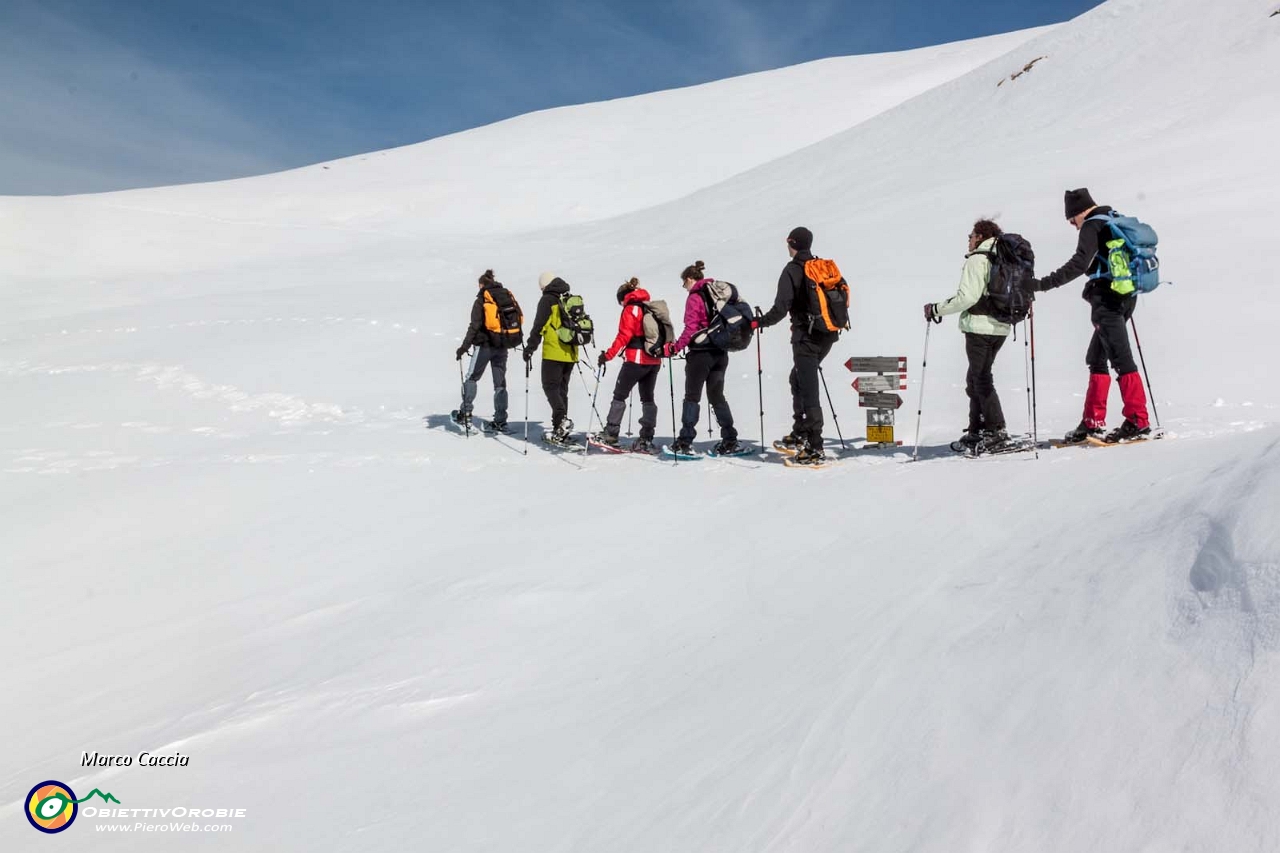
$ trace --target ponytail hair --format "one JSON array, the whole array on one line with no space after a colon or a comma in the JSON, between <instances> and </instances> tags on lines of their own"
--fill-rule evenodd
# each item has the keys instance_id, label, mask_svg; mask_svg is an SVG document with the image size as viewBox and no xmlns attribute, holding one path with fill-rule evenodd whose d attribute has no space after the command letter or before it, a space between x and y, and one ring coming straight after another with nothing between
<instances>
[{"instance_id":1,"label":"ponytail hair","mask_svg":"<svg viewBox=\"0 0 1280 853\"><path fill-rule=\"evenodd\" d=\"M687 279L700 280L705 278L705 263L701 260L697 260L694 264L685 268L681 275L682 282Z\"/></svg>"},{"instance_id":2,"label":"ponytail hair","mask_svg":"<svg viewBox=\"0 0 1280 853\"><path fill-rule=\"evenodd\" d=\"M495 283L495 275L493 269L488 269L478 278L478 283L482 285L491 285Z\"/></svg>"},{"instance_id":3,"label":"ponytail hair","mask_svg":"<svg viewBox=\"0 0 1280 853\"><path fill-rule=\"evenodd\" d=\"M639 278L633 277L627 281L620 285L616 293L617 300L620 305L624 303L625 296L639 287Z\"/></svg>"}]
</instances>

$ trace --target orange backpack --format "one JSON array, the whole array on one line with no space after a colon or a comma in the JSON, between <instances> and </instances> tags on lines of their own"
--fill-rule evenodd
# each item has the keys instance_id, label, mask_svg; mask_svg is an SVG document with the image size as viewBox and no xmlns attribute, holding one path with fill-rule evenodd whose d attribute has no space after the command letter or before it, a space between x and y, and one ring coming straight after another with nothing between
<instances>
[{"instance_id":1,"label":"orange backpack","mask_svg":"<svg viewBox=\"0 0 1280 853\"><path fill-rule=\"evenodd\" d=\"M828 259L815 258L804 262L805 283L808 296L808 312L810 316L810 332L816 325L828 332L839 332L850 328L849 287L835 262Z\"/></svg>"},{"instance_id":2,"label":"orange backpack","mask_svg":"<svg viewBox=\"0 0 1280 853\"><path fill-rule=\"evenodd\" d=\"M483 301L485 328L491 335L492 340L501 348L514 348L522 343L522 330L523 314L513 295L506 288L484 288L483 293Z\"/></svg>"}]
</instances>

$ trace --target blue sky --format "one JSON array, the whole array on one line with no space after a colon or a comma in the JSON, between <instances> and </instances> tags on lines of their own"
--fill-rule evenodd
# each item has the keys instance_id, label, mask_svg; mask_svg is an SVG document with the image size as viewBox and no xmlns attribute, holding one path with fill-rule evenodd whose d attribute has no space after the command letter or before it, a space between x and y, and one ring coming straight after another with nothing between
<instances>
[{"instance_id":1,"label":"blue sky","mask_svg":"<svg viewBox=\"0 0 1280 853\"><path fill-rule=\"evenodd\" d=\"M1063 21L1099 5L1100 0L917 0L910 2L847 0L561 0L461 0L0 0L0 194L58 194L241 177L419 141L542 108L600 100L686 85L830 56L899 50Z\"/></svg>"}]
</instances>

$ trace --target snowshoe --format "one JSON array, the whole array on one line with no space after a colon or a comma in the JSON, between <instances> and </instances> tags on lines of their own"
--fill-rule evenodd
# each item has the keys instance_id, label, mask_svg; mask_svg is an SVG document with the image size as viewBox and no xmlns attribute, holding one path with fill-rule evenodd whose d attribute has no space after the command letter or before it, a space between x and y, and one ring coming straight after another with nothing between
<instances>
[{"instance_id":1,"label":"snowshoe","mask_svg":"<svg viewBox=\"0 0 1280 853\"><path fill-rule=\"evenodd\" d=\"M749 455L753 452L751 448L735 440L722 440L714 446L708 455L714 457L728 457L745 456Z\"/></svg>"},{"instance_id":2,"label":"snowshoe","mask_svg":"<svg viewBox=\"0 0 1280 853\"><path fill-rule=\"evenodd\" d=\"M630 446L630 452L639 454L654 455L659 452L657 446L656 448L651 439L639 438Z\"/></svg>"},{"instance_id":3,"label":"snowshoe","mask_svg":"<svg viewBox=\"0 0 1280 853\"><path fill-rule=\"evenodd\" d=\"M1140 428L1133 422L1127 419L1119 427L1102 438L1090 437L1089 442L1106 446L1144 441L1153 437L1150 427Z\"/></svg>"},{"instance_id":4,"label":"snowshoe","mask_svg":"<svg viewBox=\"0 0 1280 853\"><path fill-rule=\"evenodd\" d=\"M802 446L795 455L784 460L784 464L789 467L796 467L820 469L832 464L834 460L828 458L823 451L806 446Z\"/></svg>"},{"instance_id":5,"label":"snowshoe","mask_svg":"<svg viewBox=\"0 0 1280 853\"><path fill-rule=\"evenodd\" d=\"M1077 427L1065 434L1061 441L1059 442L1059 446L1063 446L1083 444L1087 442L1092 438L1103 438L1105 433L1104 429L1100 427L1090 427L1083 419Z\"/></svg>"},{"instance_id":6,"label":"snowshoe","mask_svg":"<svg viewBox=\"0 0 1280 853\"><path fill-rule=\"evenodd\" d=\"M774 442L772 446L780 452L789 455L794 455L799 452L803 444L802 439L798 438L793 432Z\"/></svg>"},{"instance_id":7,"label":"snowshoe","mask_svg":"<svg viewBox=\"0 0 1280 853\"><path fill-rule=\"evenodd\" d=\"M498 434L509 435L511 431L507 421L484 421L482 424L482 429L485 434L492 435Z\"/></svg>"},{"instance_id":8,"label":"snowshoe","mask_svg":"<svg viewBox=\"0 0 1280 853\"><path fill-rule=\"evenodd\" d=\"M459 410L452 410L449 417L452 423L461 430L468 431L472 428L472 418L470 414Z\"/></svg>"},{"instance_id":9,"label":"snowshoe","mask_svg":"<svg viewBox=\"0 0 1280 853\"><path fill-rule=\"evenodd\" d=\"M955 452L960 453L970 453L981 442L981 432L967 431L957 440L950 443L950 449Z\"/></svg>"},{"instance_id":10,"label":"snowshoe","mask_svg":"<svg viewBox=\"0 0 1280 853\"><path fill-rule=\"evenodd\" d=\"M697 452L690 441L676 440L673 444L664 446L662 450L663 455L672 458L680 460L699 460L703 458L703 454Z\"/></svg>"},{"instance_id":11,"label":"snowshoe","mask_svg":"<svg viewBox=\"0 0 1280 853\"><path fill-rule=\"evenodd\" d=\"M619 454L627 452L621 445L617 437L601 432L588 437L588 446L598 449L608 453Z\"/></svg>"},{"instance_id":12,"label":"snowshoe","mask_svg":"<svg viewBox=\"0 0 1280 853\"><path fill-rule=\"evenodd\" d=\"M555 432L550 433L544 433L542 438L543 442L553 448L570 452L584 452L587 446L575 442L570 435L559 435Z\"/></svg>"}]
</instances>

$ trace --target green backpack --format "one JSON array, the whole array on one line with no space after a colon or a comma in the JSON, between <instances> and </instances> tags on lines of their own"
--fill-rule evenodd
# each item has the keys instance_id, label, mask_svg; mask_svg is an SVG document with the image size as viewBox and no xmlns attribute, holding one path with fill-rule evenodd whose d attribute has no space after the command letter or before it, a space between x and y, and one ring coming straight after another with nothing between
<instances>
[{"instance_id":1,"label":"green backpack","mask_svg":"<svg viewBox=\"0 0 1280 853\"><path fill-rule=\"evenodd\" d=\"M593 339L594 323L586 312L582 297L571 293L559 295L559 313L560 325L556 332L560 342L570 346L581 346L591 344Z\"/></svg>"}]
</instances>

